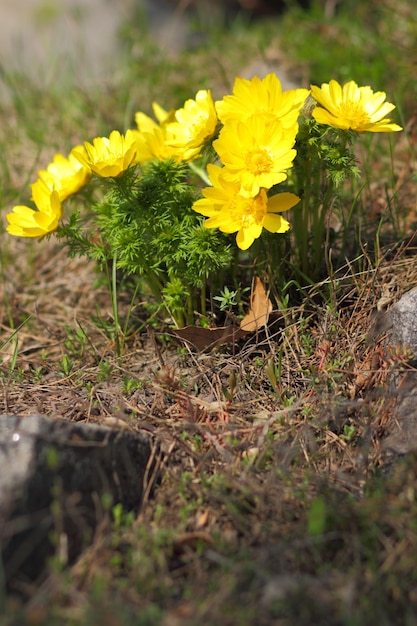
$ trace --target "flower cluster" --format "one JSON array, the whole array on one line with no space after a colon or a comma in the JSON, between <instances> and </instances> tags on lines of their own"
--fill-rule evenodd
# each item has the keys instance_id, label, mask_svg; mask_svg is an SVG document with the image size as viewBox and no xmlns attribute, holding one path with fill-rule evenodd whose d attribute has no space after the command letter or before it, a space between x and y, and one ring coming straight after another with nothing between
<instances>
[{"instance_id":1,"label":"flower cluster","mask_svg":"<svg viewBox=\"0 0 417 626\"><path fill-rule=\"evenodd\" d=\"M287 231L291 225L279 214L297 204L299 199L296 195L288 192L268 196L268 190L287 179L287 172L292 166L296 153L294 147L298 130L299 112L309 93L307 89L296 89L283 92L280 82L276 75L271 73L262 80L255 76L252 80L236 78L233 94L216 103L216 111L223 126L218 137L212 144L223 167L213 165L207 169L212 187L203 188L203 198L194 203L194 210L209 218L204 225L209 228L217 228L226 233L237 232L236 244L245 251L261 234L263 227L274 234Z\"/></svg>"},{"instance_id":2,"label":"flower cluster","mask_svg":"<svg viewBox=\"0 0 417 626\"><path fill-rule=\"evenodd\" d=\"M200 90L195 99L186 101L183 108L167 113L156 103L152 106L159 125L142 112L136 112L137 129L128 129L124 135L117 130L113 130L108 137L96 137L91 143L87 141L82 145L75 146L67 157L57 153L46 169L38 171L38 181L32 185L32 199L36 208L16 205L6 217L8 222L7 231L13 235L27 237L38 237L55 231L63 214L61 202L78 191L88 183L92 175L102 178L116 178L125 173L128 168L138 165L144 166L155 160L173 159L178 163L191 161L199 157L203 148L216 132L218 122L212 97L210 91Z\"/></svg>"},{"instance_id":3,"label":"flower cluster","mask_svg":"<svg viewBox=\"0 0 417 626\"><path fill-rule=\"evenodd\" d=\"M295 144L299 126L300 112L310 92L316 104L311 116L320 124L357 133L398 131L402 128L386 117L394 108L393 104L385 102L385 92L374 92L369 86L359 87L353 80L342 86L334 80L320 87L312 85L310 91L302 88L284 91L277 76L272 73L263 78L236 79L233 93L214 103L209 90L200 90L194 99L187 100L182 108L167 112L155 102L153 108L157 122L142 112L137 112L135 118L137 129L127 131L125 135L115 130L107 137L100 137L73 148L67 158L57 153L47 168L39 172L39 179L32 186L32 198L36 208L17 205L7 217L9 233L16 236L36 237L55 231L62 214L62 202L85 185L93 173L100 177L117 177L134 165L173 158L176 162L189 162L198 158L221 124L220 135L211 143L218 156L218 164L209 165L207 169L211 186L202 190L203 197L194 203L194 210L208 218L205 223L206 228L218 228L225 233L237 233L236 241L239 248L246 249L260 236L263 228L274 233L286 232L291 225L280 214L300 202L296 195L288 192L276 193L276 185L286 180L296 156Z\"/></svg>"},{"instance_id":4,"label":"flower cluster","mask_svg":"<svg viewBox=\"0 0 417 626\"><path fill-rule=\"evenodd\" d=\"M94 230L100 232L105 252L93 258L114 258L118 268L144 276L153 289L177 304L183 296L189 300L187 307L191 313L197 309L193 297L231 261L228 235L236 233L237 249L247 251L263 232L284 233L290 229L290 222L281 215L292 208L291 238L280 238L293 246L292 267L298 267L299 276L314 279L323 265L322 256L327 212L335 206L334 195L342 181L358 172L352 147L353 139L366 132L394 132L402 130L388 116L395 107L386 100L386 94L350 81L343 86L334 80L319 86L284 90L277 76L272 72L264 78L236 78L232 93L215 102L209 90L200 90L179 109L168 111L153 102L154 119L140 110L135 115L136 128L121 132L113 130L108 137L99 137L74 147L67 157L57 154L32 185L32 206L16 205L7 216L7 231L14 236L37 237L57 231L59 236L76 241L73 251L84 254L93 240L78 229L76 212L70 215L69 224L60 224L65 200L79 191L92 179L108 181L107 191L102 202L93 205ZM281 253L276 238L264 237L270 247L262 247L267 267L280 268ZM200 191L200 185L195 186L195 174L209 184ZM202 291L200 310L204 309L204 295Z\"/></svg>"},{"instance_id":5,"label":"flower cluster","mask_svg":"<svg viewBox=\"0 0 417 626\"><path fill-rule=\"evenodd\" d=\"M89 180L91 176L91 170L88 165L84 165L75 157L77 149L82 151L82 147L75 147L67 157L57 154L45 170L40 170L38 174L38 180L31 185L33 202L36 209L22 205L15 206L12 212L6 216L8 223L7 230L11 235L27 237L38 237L55 231L63 214L62 202L69 196L80 190Z\"/></svg>"}]
</instances>

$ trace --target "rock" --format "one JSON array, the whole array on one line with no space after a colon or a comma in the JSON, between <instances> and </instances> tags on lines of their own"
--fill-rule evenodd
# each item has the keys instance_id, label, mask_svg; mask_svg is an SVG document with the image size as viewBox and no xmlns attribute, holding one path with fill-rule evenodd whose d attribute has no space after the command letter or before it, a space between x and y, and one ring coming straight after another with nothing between
<instances>
[{"instance_id":1,"label":"rock","mask_svg":"<svg viewBox=\"0 0 417 626\"><path fill-rule=\"evenodd\" d=\"M389 344L394 346L398 344L413 351L413 360L417 360L417 286L404 294L401 298L386 314L388 319L389 339Z\"/></svg>"},{"instance_id":2,"label":"rock","mask_svg":"<svg viewBox=\"0 0 417 626\"><path fill-rule=\"evenodd\" d=\"M0 542L6 588L10 591L21 591L41 581L47 573L47 560L56 554L64 565L72 563L92 540L99 523L105 519L113 505L121 504L124 510L137 512L140 508L144 492L153 476L153 447L149 438L134 432L118 430L92 424L76 423L34 415L22 418L11 415L0 415Z\"/></svg>"},{"instance_id":3,"label":"rock","mask_svg":"<svg viewBox=\"0 0 417 626\"><path fill-rule=\"evenodd\" d=\"M389 375L388 386L384 393L386 393L386 406L393 405L391 418L386 428L386 436L382 442L382 452L384 463L390 463L407 454L417 451L417 372L416 368L417 364L417 286L403 295L398 302L383 314L379 330L386 333L385 347L388 357L395 354L400 355L400 361L399 366L393 368ZM401 353L406 366L401 362Z\"/></svg>"},{"instance_id":4,"label":"rock","mask_svg":"<svg viewBox=\"0 0 417 626\"><path fill-rule=\"evenodd\" d=\"M389 394L394 400L392 414L390 421L386 428L386 435L382 442L382 449L384 461L391 463L399 457L411 453L417 452L417 372L411 370L404 373L398 385L394 388L389 390Z\"/></svg>"}]
</instances>

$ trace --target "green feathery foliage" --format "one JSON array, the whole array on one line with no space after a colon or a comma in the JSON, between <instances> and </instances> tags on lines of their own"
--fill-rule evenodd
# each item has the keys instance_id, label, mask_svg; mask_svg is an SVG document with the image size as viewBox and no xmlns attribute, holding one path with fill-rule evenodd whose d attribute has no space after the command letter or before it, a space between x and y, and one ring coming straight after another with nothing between
<instances>
[{"instance_id":1,"label":"green feathery foliage","mask_svg":"<svg viewBox=\"0 0 417 626\"><path fill-rule=\"evenodd\" d=\"M142 173L131 167L121 177L106 180L107 192L95 208L97 232L93 238L84 231L77 212L72 216L68 225L60 227L59 233L68 243L71 254L83 254L100 262L116 259L117 268L127 275L134 275L147 284L159 303L167 308L178 324L193 321L194 311L204 312L204 298L203 294L207 280L214 281L219 270L230 265L231 251L227 237L222 233L204 228L204 218L191 209L196 197L196 188L188 182L189 170L186 164L179 164L172 160L152 162ZM187 310L186 316L179 314Z\"/></svg>"}]
</instances>

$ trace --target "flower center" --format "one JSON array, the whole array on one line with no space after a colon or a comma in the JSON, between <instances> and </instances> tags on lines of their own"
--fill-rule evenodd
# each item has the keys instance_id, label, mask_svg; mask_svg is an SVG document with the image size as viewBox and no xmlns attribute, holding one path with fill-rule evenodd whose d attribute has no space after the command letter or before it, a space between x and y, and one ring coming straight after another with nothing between
<instances>
[{"instance_id":1,"label":"flower center","mask_svg":"<svg viewBox=\"0 0 417 626\"><path fill-rule=\"evenodd\" d=\"M369 116L363 108L362 106L352 102L348 102L340 104L340 117L345 119L349 124L350 128L359 128L367 125L371 122Z\"/></svg>"},{"instance_id":2,"label":"flower center","mask_svg":"<svg viewBox=\"0 0 417 626\"><path fill-rule=\"evenodd\" d=\"M259 175L265 173L269 173L271 170L273 165L273 161L266 150L258 148L254 148L246 153L245 164L248 171L255 175Z\"/></svg>"},{"instance_id":3,"label":"flower center","mask_svg":"<svg viewBox=\"0 0 417 626\"><path fill-rule=\"evenodd\" d=\"M240 221L243 227L247 228L254 224L259 224L263 222L267 209L267 204L268 200L265 190L261 189L259 193L254 198L246 198L240 195L235 198L229 210L234 220Z\"/></svg>"}]
</instances>

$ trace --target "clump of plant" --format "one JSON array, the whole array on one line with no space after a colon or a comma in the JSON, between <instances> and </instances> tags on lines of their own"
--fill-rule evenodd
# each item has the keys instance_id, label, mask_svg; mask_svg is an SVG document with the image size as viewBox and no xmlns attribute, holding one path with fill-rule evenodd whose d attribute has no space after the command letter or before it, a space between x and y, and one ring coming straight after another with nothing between
<instances>
[{"instance_id":1,"label":"clump of plant","mask_svg":"<svg viewBox=\"0 0 417 626\"><path fill-rule=\"evenodd\" d=\"M258 267L267 281L283 284L292 279L318 280L323 270L323 249L330 214L334 211L346 180L359 176L354 154L354 144L364 132L394 132L402 129L388 117L394 106L386 101L386 94L350 81L343 86L333 80L322 85L284 91L277 76L272 73L263 78L236 79L233 92L214 103L210 90L202 90L176 110L167 111L153 103L154 119L141 112L135 114L136 127L122 134L117 130L73 148L67 157L58 154L32 185L32 206L15 206L7 216L9 233L16 236L39 237L55 232L66 244L71 255L87 255L106 268L112 267L113 288L117 269L134 278L139 291L151 293L158 304L179 327L206 316L208 303L215 305L227 282L235 291L245 270L246 285ZM79 200L79 206L64 219L63 205L70 196ZM93 190L86 203L85 188Z\"/></svg>"}]
</instances>

